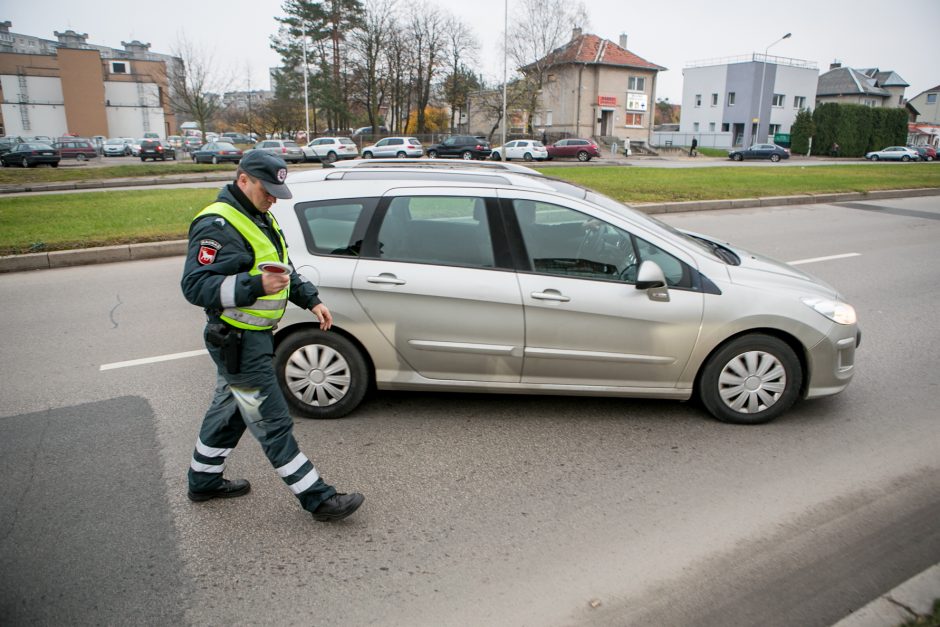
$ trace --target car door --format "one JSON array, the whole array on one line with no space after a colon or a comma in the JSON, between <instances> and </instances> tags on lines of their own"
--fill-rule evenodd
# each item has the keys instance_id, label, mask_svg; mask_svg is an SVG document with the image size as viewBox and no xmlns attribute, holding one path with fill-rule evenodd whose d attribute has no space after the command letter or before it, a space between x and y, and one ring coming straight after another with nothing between
<instances>
[{"instance_id":1,"label":"car door","mask_svg":"<svg viewBox=\"0 0 940 627\"><path fill-rule=\"evenodd\" d=\"M515 273L505 264L498 264L491 237L490 216L484 196L496 194L461 188L402 189L389 191L378 208L353 279L353 290L359 303L408 368L429 379L518 383L521 375L524 330L520 292Z\"/></svg>"},{"instance_id":2,"label":"car door","mask_svg":"<svg viewBox=\"0 0 940 627\"><path fill-rule=\"evenodd\" d=\"M502 150L502 158L507 160L517 158L516 149L517 141L510 141L505 144Z\"/></svg>"},{"instance_id":3,"label":"car door","mask_svg":"<svg viewBox=\"0 0 940 627\"><path fill-rule=\"evenodd\" d=\"M703 293L692 288L694 274L691 258L648 233L635 233L609 219L598 219L590 213L590 207L561 205L557 200L540 200L538 196L517 192L503 202L504 213L516 219L509 232L517 232L523 262L518 275L523 300L525 323L525 353L522 384L539 384L641 388L673 388L688 361L700 331L704 304ZM639 264L650 259L660 265L670 286L667 290L639 290L635 284Z\"/></svg>"},{"instance_id":4,"label":"car door","mask_svg":"<svg viewBox=\"0 0 940 627\"><path fill-rule=\"evenodd\" d=\"M451 137L444 140L441 145L440 150L440 156L452 156L458 154L458 138L454 137Z\"/></svg>"},{"instance_id":5,"label":"car door","mask_svg":"<svg viewBox=\"0 0 940 627\"><path fill-rule=\"evenodd\" d=\"M385 149L385 156L389 157L393 157L397 156L397 152L402 149L404 142L402 138L389 138L387 142L387 146Z\"/></svg>"}]
</instances>

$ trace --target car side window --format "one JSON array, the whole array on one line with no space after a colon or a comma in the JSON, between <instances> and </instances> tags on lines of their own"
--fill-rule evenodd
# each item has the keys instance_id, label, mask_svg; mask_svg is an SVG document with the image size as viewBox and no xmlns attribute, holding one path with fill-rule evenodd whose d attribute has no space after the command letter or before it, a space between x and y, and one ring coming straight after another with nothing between
<instances>
[{"instance_id":1,"label":"car side window","mask_svg":"<svg viewBox=\"0 0 940 627\"><path fill-rule=\"evenodd\" d=\"M392 139L388 140L388 145L399 145L403 143L403 140L399 139Z\"/></svg>"},{"instance_id":2,"label":"car side window","mask_svg":"<svg viewBox=\"0 0 940 627\"><path fill-rule=\"evenodd\" d=\"M359 256L366 228L377 203L377 199L366 198L362 199L342 199L298 204L295 209L310 253L325 255L348 256Z\"/></svg>"},{"instance_id":3,"label":"car side window","mask_svg":"<svg viewBox=\"0 0 940 627\"><path fill-rule=\"evenodd\" d=\"M473 197L425 196L401 196L392 199L383 218L378 234L379 257L386 260L472 267L492 268L495 264L484 199Z\"/></svg>"}]
</instances>

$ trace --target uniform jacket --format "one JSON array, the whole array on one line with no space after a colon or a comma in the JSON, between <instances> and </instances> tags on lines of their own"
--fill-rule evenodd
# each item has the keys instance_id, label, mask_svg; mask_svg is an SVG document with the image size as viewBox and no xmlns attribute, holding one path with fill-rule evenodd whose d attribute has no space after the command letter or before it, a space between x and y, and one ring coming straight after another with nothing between
<instances>
[{"instance_id":1,"label":"uniform jacket","mask_svg":"<svg viewBox=\"0 0 940 627\"><path fill-rule=\"evenodd\" d=\"M264 294L261 275L248 275L254 264L254 253L237 229L219 215L206 215L190 224L188 252L181 282L183 294L190 303L204 308L211 321L216 322L222 309L220 289L222 283L227 276L236 275L235 306L246 307ZM226 186L219 193L216 201L227 203L251 218L281 253L281 245L267 216L256 210L251 202L234 183ZM308 310L320 303L317 288L294 270L292 265L289 299L294 304Z\"/></svg>"}]
</instances>

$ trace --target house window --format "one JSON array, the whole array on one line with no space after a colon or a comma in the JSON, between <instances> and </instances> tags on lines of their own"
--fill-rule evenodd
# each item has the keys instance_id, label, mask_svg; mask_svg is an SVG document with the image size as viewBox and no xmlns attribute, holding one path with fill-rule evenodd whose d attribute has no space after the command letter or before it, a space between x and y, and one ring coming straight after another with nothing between
<instances>
[{"instance_id":1,"label":"house window","mask_svg":"<svg viewBox=\"0 0 940 627\"><path fill-rule=\"evenodd\" d=\"M111 61L111 72L115 74L125 74L129 73L129 65L124 62Z\"/></svg>"},{"instance_id":2,"label":"house window","mask_svg":"<svg viewBox=\"0 0 940 627\"><path fill-rule=\"evenodd\" d=\"M630 76L628 80L628 91L645 91L645 77Z\"/></svg>"},{"instance_id":3,"label":"house window","mask_svg":"<svg viewBox=\"0 0 940 627\"><path fill-rule=\"evenodd\" d=\"M769 127L769 134L771 137L779 133L780 133L781 124L770 124Z\"/></svg>"},{"instance_id":4,"label":"house window","mask_svg":"<svg viewBox=\"0 0 940 627\"><path fill-rule=\"evenodd\" d=\"M696 94L695 97L695 107L700 107L702 102L702 98L701 94Z\"/></svg>"},{"instance_id":5,"label":"house window","mask_svg":"<svg viewBox=\"0 0 940 627\"><path fill-rule=\"evenodd\" d=\"M735 92L729 92L728 95L728 106L734 106L735 102Z\"/></svg>"},{"instance_id":6,"label":"house window","mask_svg":"<svg viewBox=\"0 0 940 627\"><path fill-rule=\"evenodd\" d=\"M794 99L793 107L797 109L803 109L805 106L805 97L801 96L795 96Z\"/></svg>"},{"instance_id":7,"label":"house window","mask_svg":"<svg viewBox=\"0 0 940 627\"><path fill-rule=\"evenodd\" d=\"M545 116L545 126L552 126L553 112L554 111L546 111Z\"/></svg>"},{"instance_id":8,"label":"house window","mask_svg":"<svg viewBox=\"0 0 940 627\"><path fill-rule=\"evenodd\" d=\"M772 106L777 107L784 107L785 96L782 94L774 94L773 97Z\"/></svg>"},{"instance_id":9,"label":"house window","mask_svg":"<svg viewBox=\"0 0 940 627\"><path fill-rule=\"evenodd\" d=\"M713 93L712 95L711 93L711 106L717 106L718 104L718 95L717 93Z\"/></svg>"},{"instance_id":10,"label":"house window","mask_svg":"<svg viewBox=\"0 0 940 627\"><path fill-rule=\"evenodd\" d=\"M709 132L715 132L716 125L714 122L710 122L709 125Z\"/></svg>"},{"instance_id":11,"label":"house window","mask_svg":"<svg viewBox=\"0 0 940 627\"><path fill-rule=\"evenodd\" d=\"M927 96L926 100L927 104L936 104L937 100L937 93L928 93Z\"/></svg>"},{"instance_id":12,"label":"house window","mask_svg":"<svg viewBox=\"0 0 940 627\"><path fill-rule=\"evenodd\" d=\"M871 99L866 99L863 101L863 105L866 106L870 107L874 107L877 105L876 104L875 100Z\"/></svg>"},{"instance_id":13,"label":"house window","mask_svg":"<svg viewBox=\"0 0 940 627\"><path fill-rule=\"evenodd\" d=\"M637 113L625 113L625 126L642 127L643 123L643 114Z\"/></svg>"},{"instance_id":14,"label":"house window","mask_svg":"<svg viewBox=\"0 0 940 627\"><path fill-rule=\"evenodd\" d=\"M721 128L721 132L729 132L730 128L730 124L728 123L722 123Z\"/></svg>"},{"instance_id":15,"label":"house window","mask_svg":"<svg viewBox=\"0 0 940 627\"><path fill-rule=\"evenodd\" d=\"M693 128L694 132L699 132L699 124L700 123L696 122L693 124Z\"/></svg>"}]
</instances>

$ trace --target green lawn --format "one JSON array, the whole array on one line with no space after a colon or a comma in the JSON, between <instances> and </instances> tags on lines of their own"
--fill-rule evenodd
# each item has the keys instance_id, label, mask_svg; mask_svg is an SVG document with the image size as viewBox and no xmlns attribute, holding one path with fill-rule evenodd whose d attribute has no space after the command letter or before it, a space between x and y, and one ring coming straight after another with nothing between
<instances>
[{"instance_id":1,"label":"green lawn","mask_svg":"<svg viewBox=\"0 0 940 627\"><path fill-rule=\"evenodd\" d=\"M0 170L0 185L12 185L28 183L53 182L64 182L120 178L173 176L185 173L197 173L216 172L230 170L234 173L236 166L232 164L195 164L187 157L183 157L178 162L158 163L149 162L137 164L109 165L98 167L83 166L69 163L58 168L43 167L29 168L20 168L8 167Z\"/></svg>"},{"instance_id":2,"label":"green lawn","mask_svg":"<svg viewBox=\"0 0 940 627\"><path fill-rule=\"evenodd\" d=\"M738 198L836 192L933 187L940 188L940 163L787 167L749 167L671 168L552 166L541 169L545 174L578 183L629 204L636 203ZM218 188L199 189L128 190L66 194L40 194L10 198L0 197L0 255L100 246L113 244L184 239L192 217L215 198ZM211 171L233 166L197 166ZM148 166L163 173L172 167ZM142 166L120 166L139 170Z\"/></svg>"}]
</instances>

